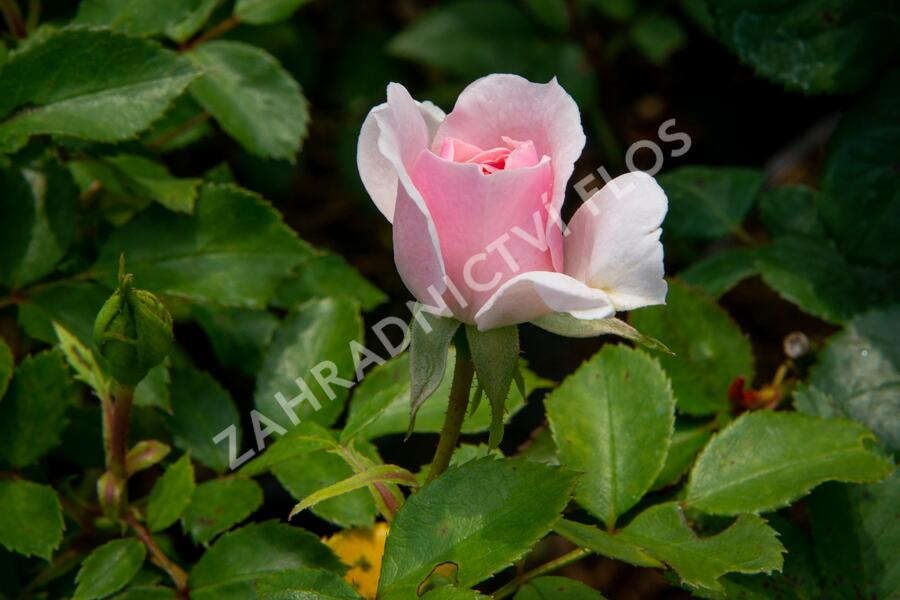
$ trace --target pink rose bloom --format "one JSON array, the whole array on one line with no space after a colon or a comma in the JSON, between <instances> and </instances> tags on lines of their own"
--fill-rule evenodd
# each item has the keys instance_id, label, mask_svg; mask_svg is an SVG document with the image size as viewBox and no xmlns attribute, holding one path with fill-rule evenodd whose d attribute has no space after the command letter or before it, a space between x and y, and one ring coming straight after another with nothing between
<instances>
[{"instance_id":1,"label":"pink rose bloom","mask_svg":"<svg viewBox=\"0 0 900 600\"><path fill-rule=\"evenodd\" d=\"M607 184L578 209L565 232L559 217L567 184L585 142L577 105L555 80L540 85L515 75L497 74L478 79L463 91L449 116L429 102L417 103L400 83L387 86L387 102L370 110L359 136L357 159L362 182L378 208L393 225L395 263L405 284L418 301L484 330L526 322L554 312L568 313L579 319L601 319L623 310L664 303L667 288L663 276L661 225L668 206L665 194L652 177L640 172L626 173Z\"/></svg>"}]
</instances>

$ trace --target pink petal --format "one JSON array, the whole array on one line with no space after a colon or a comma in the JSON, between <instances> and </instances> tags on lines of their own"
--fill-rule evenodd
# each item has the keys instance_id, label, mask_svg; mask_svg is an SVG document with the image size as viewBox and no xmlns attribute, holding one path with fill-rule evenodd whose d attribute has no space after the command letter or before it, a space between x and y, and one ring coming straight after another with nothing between
<instances>
[{"instance_id":1,"label":"pink petal","mask_svg":"<svg viewBox=\"0 0 900 600\"><path fill-rule=\"evenodd\" d=\"M597 192L576 211L568 226L569 232L565 240L566 273L592 287L606 292L617 310L631 310L639 307L664 303L667 289L664 278L663 249L660 242L661 226L667 210L666 195L653 178L642 172L633 172L618 176Z\"/></svg>"},{"instance_id":2,"label":"pink petal","mask_svg":"<svg viewBox=\"0 0 900 600\"><path fill-rule=\"evenodd\" d=\"M504 283L476 314L475 319L478 329L482 331L529 321L553 312L567 312L580 319L599 319L608 317L614 314L614 309L608 297L602 291L594 289L562 273L548 272L528 272L520 274Z\"/></svg>"}]
</instances>

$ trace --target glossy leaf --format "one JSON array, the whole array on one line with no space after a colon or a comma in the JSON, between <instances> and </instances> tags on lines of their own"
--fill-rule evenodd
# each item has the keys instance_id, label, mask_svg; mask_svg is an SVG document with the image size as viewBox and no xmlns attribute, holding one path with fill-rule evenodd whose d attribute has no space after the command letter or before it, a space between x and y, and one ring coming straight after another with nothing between
<instances>
[{"instance_id":1,"label":"glossy leaf","mask_svg":"<svg viewBox=\"0 0 900 600\"><path fill-rule=\"evenodd\" d=\"M180 459L167 468L164 474L158 479L149 496L147 508L147 523L151 532L161 531L176 522L191 502L191 498L195 488L194 472L189 453L185 453Z\"/></svg>"},{"instance_id":2,"label":"glossy leaf","mask_svg":"<svg viewBox=\"0 0 900 600\"><path fill-rule=\"evenodd\" d=\"M816 236L823 236L827 234L821 217L819 207L823 200L822 194L811 188L800 185L787 185L764 191L759 198L760 214L764 227L769 234L775 237L793 234Z\"/></svg>"},{"instance_id":3,"label":"glossy leaf","mask_svg":"<svg viewBox=\"0 0 900 600\"><path fill-rule=\"evenodd\" d=\"M305 4L310 0L237 0L233 13L243 22L259 25L275 23L288 18L301 6Z\"/></svg>"},{"instance_id":4,"label":"glossy leaf","mask_svg":"<svg viewBox=\"0 0 900 600\"><path fill-rule=\"evenodd\" d=\"M74 22L80 25L107 27L120 32L133 35L152 35L164 31L169 25L187 17L195 2L194 0L86 0L79 5L77 15Z\"/></svg>"},{"instance_id":5,"label":"glossy leaf","mask_svg":"<svg viewBox=\"0 0 900 600\"><path fill-rule=\"evenodd\" d=\"M90 282L63 282L35 290L19 307L18 321L27 334L36 339L52 344L57 343L57 337L53 327L53 322L59 323L88 347L92 346L92 331L94 321L99 310L110 294L109 290L100 285Z\"/></svg>"},{"instance_id":6,"label":"glossy leaf","mask_svg":"<svg viewBox=\"0 0 900 600\"><path fill-rule=\"evenodd\" d=\"M276 573L258 580L255 587L260 600L360 600L360 596L352 587L339 576L331 572L319 569L297 569L280 573Z\"/></svg>"},{"instance_id":7,"label":"glossy leaf","mask_svg":"<svg viewBox=\"0 0 900 600\"><path fill-rule=\"evenodd\" d=\"M171 39L179 43L183 43L200 30L218 6L222 4L224 0L195 0L191 11L186 14L181 20L173 20L166 28L165 33Z\"/></svg>"},{"instance_id":8,"label":"glossy leaf","mask_svg":"<svg viewBox=\"0 0 900 600\"><path fill-rule=\"evenodd\" d=\"M258 373L254 402L259 411L286 429L301 421L309 420L326 426L332 424L340 414L355 378L353 358L350 348L350 341L362 342L363 336L362 324L358 306L350 300L331 298L311 301L297 307L288 315L274 336ZM296 422L283 409L275 395L281 395L287 402L297 401L293 409ZM305 396L303 384L310 393Z\"/></svg>"},{"instance_id":9,"label":"glossy leaf","mask_svg":"<svg viewBox=\"0 0 900 600\"><path fill-rule=\"evenodd\" d=\"M289 519L304 510L324 501L374 484L387 483L417 487L418 483L417 479L405 469L392 465L376 465L317 491L302 499L291 511Z\"/></svg>"},{"instance_id":10,"label":"glossy leaf","mask_svg":"<svg viewBox=\"0 0 900 600\"><path fill-rule=\"evenodd\" d=\"M187 61L153 43L102 30L84 29L61 29L36 36L24 47L11 55L0 76L0 88L10 92L0 97L0 146L38 134L68 135L95 141L111 142L124 140L147 128L187 86L199 72ZM34 73L52 73L52 76L34 77ZM118 57L114 62L107 59L112 56Z\"/></svg>"},{"instance_id":11,"label":"glossy leaf","mask_svg":"<svg viewBox=\"0 0 900 600\"><path fill-rule=\"evenodd\" d=\"M108 238L92 271L110 282L117 275L119 258L124 252L128 269L143 288L154 292L199 301L213 302L228 306L263 307L271 297L279 281L288 275L311 251L281 219L280 215L266 202L253 194L230 185L208 184L201 188L193 217L179 215L153 206Z\"/></svg>"},{"instance_id":12,"label":"glossy leaf","mask_svg":"<svg viewBox=\"0 0 900 600\"><path fill-rule=\"evenodd\" d=\"M336 449L338 446L332 434L321 426L311 421L303 421L291 429L283 436L273 443L267 446L264 452L241 468L239 472L242 476L253 476L266 472L279 465L308 455L322 449Z\"/></svg>"},{"instance_id":13,"label":"glossy leaf","mask_svg":"<svg viewBox=\"0 0 900 600\"><path fill-rule=\"evenodd\" d=\"M684 499L687 505L710 514L731 515L775 510L806 494L816 485L829 480L860 482L874 482L885 478L893 468L892 462L870 447L875 436L864 427L854 422L839 419L827 420L795 413L779 412L747 412L715 436L700 454L691 472Z\"/></svg>"},{"instance_id":14,"label":"glossy leaf","mask_svg":"<svg viewBox=\"0 0 900 600\"><path fill-rule=\"evenodd\" d=\"M656 480L652 489L660 489L677 483L688 470L699 452L706 444L712 435L713 427L709 424L695 424L687 425L677 422L675 428L667 454L665 463Z\"/></svg>"},{"instance_id":15,"label":"glossy leaf","mask_svg":"<svg viewBox=\"0 0 900 600\"><path fill-rule=\"evenodd\" d=\"M542 576L528 582L519 589L515 596L515 600L543 600L550 597L556 600L604 600L604 595L579 581L559 576Z\"/></svg>"},{"instance_id":16,"label":"glossy leaf","mask_svg":"<svg viewBox=\"0 0 900 600\"><path fill-rule=\"evenodd\" d=\"M605 347L564 381L545 401L547 414L556 444L561 465L583 474L576 489L576 500L612 527L618 517L636 503L649 489L662 469L673 430L675 402L668 379L657 362L642 352L624 347L611 345Z\"/></svg>"},{"instance_id":17,"label":"glossy leaf","mask_svg":"<svg viewBox=\"0 0 900 600\"><path fill-rule=\"evenodd\" d=\"M458 564L458 586L470 587L516 560L551 527L568 500L574 480L574 475L558 468L516 460L498 460L487 458L453 467L408 499L393 521L386 545L379 586L379 597L414 595L419 584L437 565L449 562Z\"/></svg>"},{"instance_id":18,"label":"glossy leaf","mask_svg":"<svg viewBox=\"0 0 900 600\"><path fill-rule=\"evenodd\" d=\"M37 484L21 479L1 479L0 484L0 544L10 550L26 556L39 556L49 562L54 551L61 543L65 526L61 506L56 493L51 487Z\"/></svg>"},{"instance_id":19,"label":"glossy leaf","mask_svg":"<svg viewBox=\"0 0 900 600\"><path fill-rule=\"evenodd\" d=\"M110 541L94 550L84 562L76 578L77 586L74 597L77 600L93 600L106 597L121 589L131 581L144 563L146 549L143 543L134 537Z\"/></svg>"},{"instance_id":20,"label":"glossy leaf","mask_svg":"<svg viewBox=\"0 0 900 600\"><path fill-rule=\"evenodd\" d=\"M251 376L257 373L262 363L264 353L279 325L279 319L271 312L235 307L225 307L213 305L193 305L191 309L192 316L203 329L210 341L217 358L224 366L238 369Z\"/></svg>"},{"instance_id":21,"label":"glossy leaf","mask_svg":"<svg viewBox=\"0 0 900 600\"><path fill-rule=\"evenodd\" d=\"M663 563L649 555L639 546L622 536L607 532L594 526L564 519L560 519L554 526L554 531L577 546L589 549L598 554L637 566L663 568Z\"/></svg>"},{"instance_id":22,"label":"glossy leaf","mask_svg":"<svg viewBox=\"0 0 900 600\"><path fill-rule=\"evenodd\" d=\"M215 117L224 130L251 152L263 157L287 160L293 162L307 131L309 116L307 104L298 84L276 59L262 49L239 42L218 40L199 45L187 55L196 65L204 70L204 74L192 84L191 91L196 100Z\"/></svg>"},{"instance_id":23,"label":"glossy leaf","mask_svg":"<svg viewBox=\"0 0 900 600\"><path fill-rule=\"evenodd\" d=\"M728 314L712 300L701 293L677 281L671 281L665 306L645 308L632 314L632 324L646 334L664 338L675 355L659 355L658 359L672 380L672 388L677 399L679 411L693 415L704 415L728 408L728 388L735 377L742 376L750 382L754 375L753 356L749 342Z\"/></svg>"},{"instance_id":24,"label":"glossy leaf","mask_svg":"<svg viewBox=\"0 0 900 600\"><path fill-rule=\"evenodd\" d=\"M171 398L171 382L169 361L165 360L151 369L140 383L135 387L134 402L136 406L155 407L169 414L173 413Z\"/></svg>"},{"instance_id":25,"label":"glossy leaf","mask_svg":"<svg viewBox=\"0 0 900 600\"><path fill-rule=\"evenodd\" d=\"M277 290L272 305L287 309L311 299L316 298L345 296L358 302L363 310L370 310L384 302L387 298L385 294L362 276L339 255L325 252L318 256L312 257L299 266L295 275L283 281Z\"/></svg>"},{"instance_id":26,"label":"glossy leaf","mask_svg":"<svg viewBox=\"0 0 900 600\"><path fill-rule=\"evenodd\" d=\"M199 544L205 544L211 541L219 534L244 520L263 504L263 494L258 484L252 479L233 479L214 479L198 484L190 498L190 503L181 515L182 528Z\"/></svg>"},{"instance_id":27,"label":"glossy leaf","mask_svg":"<svg viewBox=\"0 0 900 600\"><path fill-rule=\"evenodd\" d=\"M19 364L5 396L0 403L0 453L7 462L18 469L34 463L50 450L60 443L63 430L68 425L67 410L71 393L69 373L60 353L54 350L48 350L25 359Z\"/></svg>"},{"instance_id":28,"label":"glossy leaf","mask_svg":"<svg viewBox=\"0 0 900 600\"><path fill-rule=\"evenodd\" d=\"M752 248L733 248L715 254L705 259L696 262L678 275L679 279L688 284L703 290L707 294L712 297L718 297L729 291L742 281L756 274L757 270L754 261L756 254L756 250Z\"/></svg>"}]
</instances>

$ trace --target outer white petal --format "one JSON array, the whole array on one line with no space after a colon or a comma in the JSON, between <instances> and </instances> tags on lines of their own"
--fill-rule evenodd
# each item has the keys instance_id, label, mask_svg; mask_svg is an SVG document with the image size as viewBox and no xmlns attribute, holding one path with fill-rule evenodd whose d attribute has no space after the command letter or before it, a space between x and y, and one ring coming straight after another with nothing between
<instances>
[{"instance_id":1,"label":"outer white petal","mask_svg":"<svg viewBox=\"0 0 900 600\"><path fill-rule=\"evenodd\" d=\"M615 312L611 301L604 292L588 287L583 283L561 273L541 271L533 271L520 274L504 283L474 316L479 330L486 330L529 321L553 312L567 312L580 319L599 319L611 316Z\"/></svg>"},{"instance_id":2,"label":"outer white petal","mask_svg":"<svg viewBox=\"0 0 900 600\"><path fill-rule=\"evenodd\" d=\"M667 199L664 192L652 177L642 172L631 172L615 178L597 192L576 211L568 226L569 232L565 240L566 273L592 287L606 293L618 311L665 303L667 287L664 277L663 248L660 242L661 226L667 210Z\"/></svg>"},{"instance_id":3,"label":"outer white petal","mask_svg":"<svg viewBox=\"0 0 900 600\"><path fill-rule=\"evenodd\" d=\"M376 206L387 218L389 222L393 222L398 185L398 177L397 172L391 163L378 149L378 141L381 133L376 116L390 110L386 102L373 108L368 114L361 128L357 149L357 165L363 184ZM441 109L430 102L426 101L417 104L425 123L428 134L429 145L445 115Z\"/></svg>"}]
</instances>

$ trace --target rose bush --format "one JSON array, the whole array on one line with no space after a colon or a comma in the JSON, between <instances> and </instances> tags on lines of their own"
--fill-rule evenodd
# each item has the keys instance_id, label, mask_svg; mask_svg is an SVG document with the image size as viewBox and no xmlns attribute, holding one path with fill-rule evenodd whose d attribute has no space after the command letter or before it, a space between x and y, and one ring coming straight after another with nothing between
<instances>
[{"instance_id":1,"label":"rose bush","mask_svg":"<svg viewBox=\"0 0 900 600\"><path fill-rule=\"evenodd\" d=\"M534 83L516 75L498 74L478 79L464 90L448 116L432 103L415 101L401 84L391 83L387 89L387 102L371 109L362 127L356 153L361 178L374 203L393 225L394 254L397 268L406 286L421 303L441 308L443 314L485 330L526 322L557 311L582 319L603 319L619 311L664 303L666 294L660 227L667 210L667 197L651 176L638 172L622 175L594 194L576 212L565 231L560 216L567 183L585 143L578 106L555 79L545 84Z\"/></svg>"}]
</instances>

